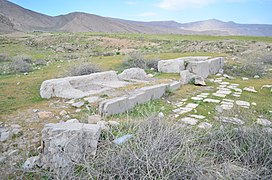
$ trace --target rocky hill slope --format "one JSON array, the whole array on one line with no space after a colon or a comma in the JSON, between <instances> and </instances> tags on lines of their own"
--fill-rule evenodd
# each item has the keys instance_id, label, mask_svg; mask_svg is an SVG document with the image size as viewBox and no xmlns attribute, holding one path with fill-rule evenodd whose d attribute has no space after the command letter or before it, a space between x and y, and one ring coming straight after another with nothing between
<instances>
[{"instance_id":1,"label":"rocky hill slope","mask_svg":"<svg viewBox=\"0 0 272 180\"><path fill-rule=\"evenodd\" d=\"M218 35L235 35L258 36L272 36L272 25L252 24L239 24L232 22L225 22L213 19L211 20L201 21L189 23L181 23L173 21L165 21L145 22L133 21L104 17L96 15L78 12L75 12L64 15L56 16L50 16L29 10L19 6L6 0L0 0L0 32L25 31L23 32L36 31L45 31L76 32L98 32L121 33L137 33L160 34L166 34L170 33L179 34L195 34Z\"/></svg>"}]
</instances>

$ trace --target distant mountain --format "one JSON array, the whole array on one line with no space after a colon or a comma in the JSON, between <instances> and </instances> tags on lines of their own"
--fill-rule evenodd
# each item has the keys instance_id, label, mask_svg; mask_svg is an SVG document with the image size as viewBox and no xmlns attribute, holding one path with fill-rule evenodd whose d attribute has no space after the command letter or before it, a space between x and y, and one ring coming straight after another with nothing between
<instances>
[{"instance_id":1,"label":"distant mountain","mask_svg":"<svg viewBox=\"0 0 272 180\"><path fill-rule=\"evenodd\" d=\"M173 21L159 21L145 22L133 21L104 17L96 15L84 13L76 12L58 16L49 16L26 9L6 0L0 0L0 32L25 31L23 32L36 31L49 31L56 32L54 31L67 32L99 32L122 33L144 33L155 34L162 33L166 34L170 33L179 34L195 34L218 35L235 35L258 36L272 36L272 25L250 24L239 24L232 22L225 22L214 19L189 23L181 23Z\"/></svg>"}]
</instances>

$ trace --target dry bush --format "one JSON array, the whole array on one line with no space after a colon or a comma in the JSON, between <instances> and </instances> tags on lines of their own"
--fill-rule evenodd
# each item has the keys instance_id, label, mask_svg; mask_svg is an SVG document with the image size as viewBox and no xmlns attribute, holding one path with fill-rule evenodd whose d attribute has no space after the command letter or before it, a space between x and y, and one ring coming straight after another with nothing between
<instances>
[{"instance_id":1,"label":"dry bush","mask_svg":"<svg viewBox=\"0 0 272 180\"><path fill-rule=\"evenodd\" d=\"M0 62L5 62L9 60L9 58L7 54L1 53L0 54Z\"/></svg>"},{"instance_id":2,"label":"dry bush","mask_svg":"<svg viewBox=\"0 0 272 180\"><path fill-rule=\"evenodd\" d=\"M94 73L100 72L101 70L96 64L90 63L83 63L77 66L73 66L68 72L67 75L71 76L75 76L88 75Z\"/></svg>"},{"instance_id":3,"label":"dry bush","mask_svg":"<svg viewBox=\"0 0 272 180\"><path fill-rule=\"evenodd\" d=\"M121 127L112 128L108 131L102 133L100 139L96 156L90 156L86 155L84 162L75 165L74 171L70 171L68 177L72 179L243 179L247 180L260 179L272 179L272 133L258 126L246 127L240 127L227 125L223 128L215 127L208 130L197 130L191 127L184 127L179 124L152 117L146 120L123 123ZM43 177L49 179L65 178L45 170L37 169L30 172L32 177ZM115 145L111 143L115 137L119 137L128 133L133 135L132 139L120 145ZM26 172L23 177L28 177Z\"/></svg>"},{"instance_id":4,"label":"dry bush","mask_svg":"<svg viewBox=\"0 0 272 180\"><path fill-rule=\"evenodd\" d=\"M23 73L32 71L32 67L31 63L32 61L31 59L24 56L16 56L13 61L9 64L9 69L10 73Z\"/></svg>"},{"instance_id":5,"label":"dry bush","mask_svg":"<svg viewBox=\"0 0 272 180\"><path fill-rule=\"evenodd\" d=\"M43 66L47 65L47 61L46 61L42 59L38 59L33 63L37 66Z\"/></svg>"},{"instance_id":6,"label":"dry bush","mask_svg":"<svg viewBox=\"0 0 272 180\"><path fill-rule=\"evenodd\" d=\"M119 146L115 146L109 143L115 131L110 135L104 135L104 140L101 140L99 148L96 157L92 157L82 164L78 165L74 175L78 178L111 179L268 179L272 178L272 134L263 130L259 127L239 128L233 128L233 126L227 126L223 129L215 128L208 131L197 131L190 128L181 127L177 124L171 124L159 119L151 118L129 128L133 135L133 139Z\"/></svg>"},{"instance_id":7,"label":"dry bush","mask_svg":"<svg viewBox=\"0 0 272 180\"><path fill-rule=\"evenodd\" d=\"M226 64L224 67L224 73L225 73L232 76L239 76L250 77L254 77L256 75L262 76L265 71L265 67L261 64L246 64L233 66L233 65Z\"/></svg>"},{"instance_id":8,"label":"dry bush","mask_svg":"<svg viewBox=\"0 0 272 180\"><path fill-rule=\"evenodd\" d=\"M153 60L149 60L145 59L144 55L138 52L132 52L125 57L125 61L123 63L123 67L128 68L133 68L137 67L143 69L149 69L154 68L156 71L158 68L158 61L160 61L155 59Z\"/></svg>"}]
</instances>

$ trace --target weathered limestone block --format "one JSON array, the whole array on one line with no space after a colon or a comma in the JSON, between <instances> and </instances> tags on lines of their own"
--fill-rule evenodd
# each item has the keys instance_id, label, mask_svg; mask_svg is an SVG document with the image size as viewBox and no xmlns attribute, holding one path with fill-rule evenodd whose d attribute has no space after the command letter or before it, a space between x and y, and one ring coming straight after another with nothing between
<instances>
[{"instance_id":1,"label":"weathered limestone block","mask_svg":"<svg viewBox=\"0 0 272 180\"><path fill-rule=\"evenodd\" d=\"M55 79L47 80L42 83L40 90L40 94L42 98L44 98L48 99L54 97L69 98L67 99L76 98L82 98L90 95L99 93L112 88L121 87L126 85L130 83L127 82L119 81L117 77L117 73L114 71L107 71L105 72L95 73L88 75L71 77Z\"/></svg>"},{"instance_id":2,"label":"weathered limestone block","mask_svg":"<svg viewBox=\"0 0 272 180\"><path fill-rule=\"evenodd\" d=\"M118 75L118 78L122 80L132 80L130 79L134 80L133 79L139 80L143 80L147 79L147 75L145 71L143 69L137 68L129 68L131 69L127 69L122 72L122 73Z\"/></svg>"},{"instance_id":3,"label":"weathered limestone block","mask_svg":"<svg viewBox=\"0 0 272 180\"><path fill-rule=\"evenodd\" d=\"M204 78L207 78L208 77L210 73L209 62L207 61L188 61L188 64L186 68L188 70L192 73L193 73Z\"/></svg>"},{"instance_id":4,"label":"weathered limestone block","mask_svg":"<svg viewBox=\"0 0 272 180\"><path fill-rule=\"evenodd\" d=\"M99 108L100 113L104 115L111 115L116 114L123 113L133 108L138 104L141 104L147 102L151 100L160 98L161 97L165 94L166 89L168 85L166 84L159 84L161 85L157 85L145 87L139 89L128 95L111 99L106 100L100 103Z\"/></svg>"},{"instance_id":5,"label":"weathered limestone block","mask_svg":"<svg viewBox=\"0 0 272 180\"><path fill-rule=\"evenodd\" d=\"M207 60L209 64L209 70L210 74L215 74L219 72L221 68L222 69L224 65L224 58L222 57L218 57L216 58L215 58Z\"/></svg>"},{"instance_id":6,"label":"weathered limestone block","mask_svg":"<svg viewBox=\"0 0 272 180\"><path fill-rule=\"evenodd\" d=\"M185 60L185 62L192 61L204 61L209 59L209 56L189 56L187 57L181 58Z\"/></svg>"},{"instance_id":7,"label":"weathered limestone block","mask_svg":"<svg viewBox=\"0 0 272 180\"><path fill-rule=\"evenodd\" d=\"M183 70L185 69L185 67L184 60L180 58L177 59L165 60L163 60L159 61L158 64L158 70L159 72L170 73L178 73Z\"/></svg>"},{"instance_id":8,"label":"weathered limestone block","mask_svg":"<svg viewBox=\"0 0 272 180\"><path fill-rule=\"evenodd\" d=\"M165 93L166 89L168 85L166 84L161 84L157 85L144 87L139 89L140 91L144 91L146 95L147 93L148 97L152 97L149 99L153 99L152 100L161 98Z\"/></svg>"},{"instance_id":9,"label":"weathered limestone block","mask_svg":"<svg viewBox=\"0 0 272 180\"><path fill-rule=\"evenodd\" d=\"M100 113L104 115L110 115L122 113L127 111L128 110L129 110L128 102L128 98L125 96L121 96L123 97L119 97L103 101L100 103L99 108Z\"/></svg>"},{"instance_id":10,"label":"weathered limestone block","mask_svg":"<svg viewBox=\"0 0 272 180\"><path fill-rule=\"evenodd\" d=\"M173 91L174 91L180 88L181 86L181 82L179 81L175 81L171 82L168 86L169 89Z\"/></svg>"},{"instance_id":11,"label":"weathered limestone block","mask_svg":"<svg viewBox=\"0 0 272 180\"><path fill-rule=\"evenodd\" d=\"M68 173L73 167L74 163L79 163L83 161L86 155L95 155L97 147L98 140L100 136L101 130L99 126L93 124L71 123L59 123L55 124L46 124L42 132L43 151L41 155L41 163L44 168L49 168L54 171L64 175Z\"/></svg>"},{"instance_id":12,"label":"weathered limestone block","mask_svg":"<svg viewBox=\"0 0 272 180\"><path fill-rule=\"evenodd\" d=\"M180 72L180 80L181 84L187 84L196 76L194 74L189 72L189 70L184 70Z\"/></svg>"}]
</instances>

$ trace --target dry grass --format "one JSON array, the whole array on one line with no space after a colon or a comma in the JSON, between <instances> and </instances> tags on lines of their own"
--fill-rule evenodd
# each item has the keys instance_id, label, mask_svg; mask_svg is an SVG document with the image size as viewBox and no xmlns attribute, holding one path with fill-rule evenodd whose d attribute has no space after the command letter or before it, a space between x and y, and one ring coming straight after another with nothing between
<instances>
[{"instance_id":1,"label":"dry grass","mask_svg":"<svg viewBox=\"0 0 272 180\"><path fill-rule=\"evenodd\" d=\"M143 121L124 123L123 126L117 129L112 129L108 132L102 134L96 157L86 157L85 161L80 164L75 165L74 171L70 171L67 176L77 179L248 179L272 179L272 134L256 126L245 128L233 128L233 126L226 126L222 129L216 127L208 131L196 130L189 127L183 127L176 123L171 123L154 117ZM133 138L121 145L115 145L111 143L112 140L127 133L133 134ZM51 179L58 177L58 175L50 175Z\"/></svg>"}]
</instances>

